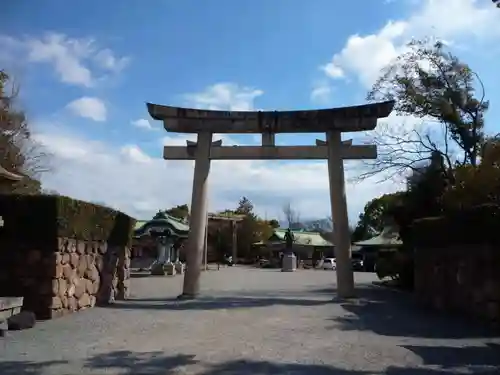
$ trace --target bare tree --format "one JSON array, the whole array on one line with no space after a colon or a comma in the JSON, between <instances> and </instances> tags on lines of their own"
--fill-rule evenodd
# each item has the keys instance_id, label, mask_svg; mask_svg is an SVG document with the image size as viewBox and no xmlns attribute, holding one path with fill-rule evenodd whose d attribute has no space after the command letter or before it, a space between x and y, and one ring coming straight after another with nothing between
<instances>
[{"instance_id":1,"label":"bare tree","mask_svg":"<svg viewBox=\"0 0 500 375\"><path fill-rule=\"evenodd\" d=\"M299 223L300 221L300 214L298 210L293 208L291 201L287 201L283 206L282 210L286 221L287 221L288 225L289 229L290 228L295 224Z\"/></svg>"},{"instance_id":2,"label":"bare tree","mask_svg":"<svg viewBox=\"0 0 500 375\"><path fill-rule=\"evenodd\" d=\"M39 179L41 174L49 170L48 166L49 154L44 151L41 145L34 140L24 112L15 107L15 101L19 92L19 87L5 72L0 70L0 161L5 169L23 176L22 180L10 186L3 186L2 191L6 190L15 192L31 194L40 192L40 184Z\"/></svg>"},{"instance_id":3,"label":"bare tree","mask_svg":"<svg viewBox=\"0 0 500 375\"><path fill-rule=\"evenodd\" d=\"M484 116L489 104L485 99L484 85L477 74L455 56L447 51L442 43L425 40L409 42L408 51L399 56L394 62L384 69L381 76L376 82L366 98L372 101L395 100L395 114L411 119L411 127L404 123L391 126L387 124L381 126L369 136L368 142L378 146L378 159L365 163L365 170L356 178L361 180L375 175L382 175L382 180L398 177L405 177L410 173L419 173L432 155L442 155L442 170L447 178L453 179L453 168L458 165L477 164L484 138Z\"/></svg>"}]
</instances>

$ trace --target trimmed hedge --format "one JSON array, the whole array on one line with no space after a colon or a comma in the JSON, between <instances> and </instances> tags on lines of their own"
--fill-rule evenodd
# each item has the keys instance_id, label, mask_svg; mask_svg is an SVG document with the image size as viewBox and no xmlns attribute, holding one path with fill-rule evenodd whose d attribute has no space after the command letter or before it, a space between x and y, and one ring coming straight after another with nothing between
<instances>
[{"instance_id":1,"label":"trimmed hedge","mask_svg":"<svg viewBox=\"0 0 500 375\"><path fill-rule=\"evenodd\" d=\"M0 214L3 218L4 227L0 229L0 240L5 241L20 240L27 245L54 243L58 237L64 237L82 240L104 241L111 245L122 246L131 244L132 233L136 220L121 212L109 208L63 196L47 195L22 195L0 194Z\"/></svg>"},{"instance_id":2,"label":"trimmed hedge","mask_svg":"<svg viewBox=\"0 0 500 375\"><path fill-rule=\"evenodd\" d=\"M443 216L426 218L420 219L415 221L412 226L412 241L414 246L418 248L429 246L446 245L485 244L500 245L500 206L488 204L458 211L450 212Z\"/></svg>"}]
</instances>

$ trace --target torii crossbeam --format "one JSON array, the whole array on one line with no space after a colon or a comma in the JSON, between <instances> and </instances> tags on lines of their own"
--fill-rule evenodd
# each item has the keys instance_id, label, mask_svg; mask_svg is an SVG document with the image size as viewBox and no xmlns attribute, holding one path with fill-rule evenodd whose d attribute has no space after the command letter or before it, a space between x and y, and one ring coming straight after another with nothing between
<instances>
[{"instance_id":1,"label":"torii crossbeam","mask_svg":"<svg viewBox=\"0 0 500 375\"><path fill-rule=\"evenodd\" d=\"M195 165L191 206L190 231L186 245L187 255L187 269L184 279L182 298L194 298L199 293L200 277L207 209L207 185L210 166L210 160L260 160L323 159L328 161L328 167L332 216L335 228L334 233L335 254L337 259L337 289L339 297L346 298L354 296L354 280L351 263L350 241L346 200L343 159L373 159L377 157L376 145L352 145L352 140L341 142L341 133L372 130L376 127L378 119L388 117L394 106L393 100L374 104L329 109L300 111L215 111L165 106L147 103L149 114L154 120L162 120L167 131L185 133L197 133L197 142L187 141L187 146L164 146L164 158L171 160L195 160ZM316 145L306 146L275 146L275 133L319 133L326 132L326 141L317 140ZM213 142L212 137L213 133L262 133L262 146L222 146L222 140Z\"/></svg>"}]
</instances>

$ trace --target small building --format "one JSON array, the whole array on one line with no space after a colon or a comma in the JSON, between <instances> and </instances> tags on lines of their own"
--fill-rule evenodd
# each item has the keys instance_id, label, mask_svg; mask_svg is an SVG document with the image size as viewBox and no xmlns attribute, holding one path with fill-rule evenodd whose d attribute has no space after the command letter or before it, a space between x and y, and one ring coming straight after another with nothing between
<instances>
[{"instance_id":1,"label":"small building","mask_svg":"<svg viewBox=\"0 0 500 375\"><path fill-rule=\"evenodd\" d=\"M399 227L392 225L384 228L381 233L367 240L355 242L354 244L357 248L352 248L353 257L356 256L362 258L366 270L373 271L377 257L386 253L393 253L399 249L403 244L399 234Z\"/></svg>"},{"instance_id":2,"label":"small building","mask_svg":"<svg viewBox=\"0 0 500 375\"><path fill-rule=\"evenodd\" d=\"M183 245L188 236L189 230L189 225L187 221L171 216L160 210L150 221L143 220L137 221L134 231L132 251L134 257L149 258L156 258L157 254L157 246L156 239L150 233L165 233L167 237L173 238L174 242L177 242L176 246L180 247L180 258L184 261L185 255L182 250ZM208 214L207 250L206 251L208 262L216 262L220 256L217 242L219 241L219 232L224 232L224 237L226 247L225 252L236 257L237 229L237 223L243 220L244 215Z\"/></svg>"},{"instance_id":3,"label":"small building","mask_svg":"<svg viewBox=\"0 0 500 375\"><path fill-rule=\"evenodd\" d=\"M183 241L187 238L189 230L189 225L183 221L179 219L169 215L164 212L160 211L151 220L145 221L137 221L134 230L132 248L132 256L140 258L155 258L158 256L157 251L157 243L153 233L162 233L179 247L181 246Z\"/></svg>"},{"instance_id":4,"label":"small building","mask_svg":"<svg viewBox=\"0 0 500 375\"><path fill-rule=\"evenodd\" d=\"M312 232L300 230L292 230L295 240L293 244L293 251L300 260L322 259L324 257L334 257L334 245L323 237L320 232ZM275 229L268 240L253 244L259 248L259 253L263 256L271 259L279 257L279 253L284 251L286 246L285 236L287 229Z\"/></svg>"}]
</instances>

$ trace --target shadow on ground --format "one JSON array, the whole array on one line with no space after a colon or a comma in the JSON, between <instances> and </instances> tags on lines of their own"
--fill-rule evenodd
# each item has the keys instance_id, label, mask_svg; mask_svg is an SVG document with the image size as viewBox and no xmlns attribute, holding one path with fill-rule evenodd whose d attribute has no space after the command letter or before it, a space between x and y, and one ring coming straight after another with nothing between
<instances>
[{"instance_id":1,"label":"shadow on ground","mask_svg":"<svg viewBox=\"0 0 500 375\"><path fill-rule=\"evenodd\" d=\"M120 301L110 305L106 308L125 309L134 310L138 309L155 310L174 310L178 311L191 310L208 310L227 309L248 308L263 307L275 305L294 306L318 306L334 302L330 300L325 300L298 298L281 298L263 295L262 297L248 296L224 296L212 297L204 296L191 301L180 301L174 298L153 299L132 299L125 301Z\"/></svg>"},{"instance_id":2,"label":"shadow on ground","mask_svg":"<svg viewBox=\"0 0 500 375\"><path fill-rule=\"evenodd\" d=\"M426 367L418 368L390 367L382 371L349 370L327 365L287 363L242 359L213 364L198 360L195 355L180 354L173 356L167 356L162 352L150 352L142 353L126 351L117 351L93 356L80 363L74 363L62 361L40 362L0 362L0 375L50 375L64 373L70 368L70 373L78 373L83 370L92 373L115 373L130 375L134 374L143 375L186 373L196 373L202 375L274 375L281 374L304 375L308 374L323 375L360 375L377 373L390 375L457 374L457 370L475 374L489 375L498 374L500 369L490 363L482 364L475 364L484 357L484 353L478 353L476 348L472 348L473 362L459 368L450 369L450 365L462 365L446 359L437 362L433 368ZM450 355L457 358L467 352L470 348L445 348L453 352L444 354L446 358ZM484 346L481 350L497 350L498 348L491 349ZM421 353L424 357L426 363L425 353ZM491 358L496 354L491 353ZM416 348L411 348L412 352Z\"/></svg>"},{"instance_id":3,"label":"shadow on ground","mask_svg":"<svg viewBox=\"0 0 500 375\"><path fill-rule=\"evenodd\" d=\"M487 338L500 337L499 331L495 332L479 322L457 316L431 311L420 307L409 293L396 292L382 287L367 286L358 289L358 298L346 301L340 301L341 306L348 313L329 319L334 322L332 329L364 331L371 331L379 335L388 336L428 338L436 339Z\"/></svg>"}]
</instances>

